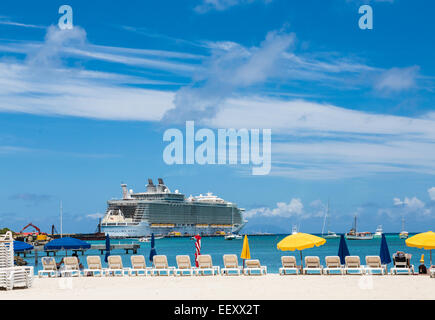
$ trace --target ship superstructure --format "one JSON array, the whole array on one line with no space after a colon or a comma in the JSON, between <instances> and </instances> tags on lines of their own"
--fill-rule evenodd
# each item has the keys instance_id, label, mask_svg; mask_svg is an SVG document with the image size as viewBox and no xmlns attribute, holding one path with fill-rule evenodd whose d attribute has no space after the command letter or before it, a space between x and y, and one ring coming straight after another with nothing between
<instances>
[{"instance_id":1,"label":"ship superstructure","mask_svg":"<svg viewBox=\"0 0 435 320\"><path fill-rule=\"evenodd\" d=\"M224 200L210 193L203 195L186 197L177 190L171 192L160 177L156 186L151 179L148 179L148 184L145 192L137 193L127 189L127 185L122 183L122 199L109 200L106 213L101 223L101 230L112 237L124 238L129 237L143 237L148 236L152 233L166 235L172 233L187 235L199 234L206 235L212 235L240 231L246 222L243 218L244 209L238 208L236 204Z\"/></svg>"}]
</instances>

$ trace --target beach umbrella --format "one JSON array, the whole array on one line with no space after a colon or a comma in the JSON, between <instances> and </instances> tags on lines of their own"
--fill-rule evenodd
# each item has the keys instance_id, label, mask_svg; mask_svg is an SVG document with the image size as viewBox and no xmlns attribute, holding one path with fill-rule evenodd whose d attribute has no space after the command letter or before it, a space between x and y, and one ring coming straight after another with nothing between
<instances>
[{"instance_id":1,"label":"beach umbrella","mask_svg":"<svg viewBox=\"0 0 435 320\"><path fill-rule=\"evenodd\" d=\"M152 233L151 238L151 248L149 258L150 262L153 262L153 259L154 255L158 255L157 254L155 247L155 242L154 233Z\"/></svg>"},{"instance_id":2,"label":"beach umbrella","mask_svg":"<svg viewBox=\"0 0 435 320\"><path fill-rule=\"evenodd\" d=\"M244 238L243 245L241 255L242 260L243 258L243 266L244 268L245 260L245 259L249 259L251 258L250 253L248 238L246 234Z\"/></svg>"},{"instance_id":3,"label":"beach umbrella","mask_svg":"<svg viewBox=\"0 0 435 320\"><path fill-rule=\"evenodd\" d=\"M385 234L382 234L381 244L380 251L380 255L381 263L384 264L388 264L392 262L388 246L386 239Z\"/></svg>"},{"instance_id":4,"label":"beach umbrella","mask_svg":"<svg viewBox=\"0 0 435 320\"><path fill-rule=\"evenodd\" d=\"M340 261L344 266L345 262L345 257L350 255L345 238L343 234L342 234L340 238L339 248L338 255L340 257Z\"/></svg>"},{"instance_id":5,"label":"beach umbrella","mask_svg":"<svg viewBox=\"0 0 435 320\"><path fill-rule=\"evenodd\" d=\"M31 245L25 242L19 241L15 241L14 240L13 245L14 252L23 252L28 250L32 250L34 247Z\"/></svg>"},{"instance_id":6,"label":"beach umbrella","mask_svg":"<svg viewBox=\"0 0 435 320\"><path fill-rule=\"evenodd\" d=\"M201 243L201 236L199 235L195 235L194 238L196 240L195 245L195 264L197 268L199 266L198 261L198 256L200 255Z\"/></svg>"},{"instance_id":7,"label":"beach umbrella","mask_svg":"<svg viewBox=\"0 0 435 320\"><path fill-rule=\"evenodd\" d=\"M289 251L300 250L301 264L303 267L302 254L302 250L306 249L320 246L326 243L326 240L323 238L315 236L310 234L302 233L297 233L288 236L281 240L277 245L277 249L284 251Z\"/></svg>"},{"instance_id":8,"label":"beach umbrella","mask_svg":"<svg viewBox=\"0 0 435 320\"><path fill-rule=\"evenodd\" d=\"M431 231L427 231L429 232L421 233L417 234L409 238L405 241L406 245L410 247L416 247L422 249L430 250L430 263L432 266L432 254L431 250L435 248L435 233Z\"/></svg>"},{"instance_id":9,"label":"beach umbrella","mask_svg":"<svg viewBox=\"0 0 435 320\"><path fill-rule=\"evenodd\" d=\"M105 259L104 259L107 264L108 260L108 256L109 257L111 253L110 252L111 247L110 246L110 238L109 234L106 234L106 237L105 242L106 248Z\"/></svg>"}]
</instances>

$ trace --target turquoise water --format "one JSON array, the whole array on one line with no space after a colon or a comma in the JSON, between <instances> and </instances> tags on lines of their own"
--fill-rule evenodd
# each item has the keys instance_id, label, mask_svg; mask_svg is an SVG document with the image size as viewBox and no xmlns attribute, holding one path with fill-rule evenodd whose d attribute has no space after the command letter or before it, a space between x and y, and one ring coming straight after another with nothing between
<instances>
[{"instance_id":1,"label":"turquoise water","mask_svg":"<svg viewBox=\"0 0 435 320\"><path fill-rule=\"evenodd\" d=\"M290 251L284 252L276 249L277 243L286 236L284 235L269 235L267 236L249 236L249 242L251 253L251 258L259 259L262 265L267 265L269 273L277 273L278 269L281 265L281 255L295 255L299 264L301 254L297 251ZM211 254L214 265L223 266L222 258L223 254L237 254L239 257L242 248L243 240L224 240L223 237L202 238L202 243L201 254ZM169 266L176 266L176 255L189 254L193 264L195 248L194 241L189 238L166 238L156 240L156 248L157 254L167 255ZM429 251L407 247L404 239L400 239L396 234L387 234L386 237L390 252L392 254L397 251L403 251L412 254L411 263L418 267L421 254L425 254L426 267L429 265ZM347 241L348 247L351 255L360 255L361 263L365 265L365 255L379 255L381 238L372 240L356 241ZM339 243L339 239L328 239L324 246L303 250L303 256L312 255L320 257L322 265L324 263L324 257L330 255L337 255ZM132 239L124 239L122 240L112 240L111 243L139 243L141 247L138 251L138 254L145 255L147 263L151 265L148 260L150 249L150 243L142 243ZM124 263L124 267L130 267L130 254L126 255L124 250L112 250L111 255L121 255ZM79 258L82 264L86 267L86 255L100 255L99 251L95 250L87 250L85 256L79 254ZM35 266L35 259L33 254L28 256L24 259L31 265ZM64 255L64 251L57 253L55 258L58 263ZM38 265L34 268L39 271L42 267L40 260L42 252L39 252ZM100 244L106 242L102 241L89 241L89 243ZM106 266L103 254L102 259L103 267Z\"/></svg>"}]
</instances>

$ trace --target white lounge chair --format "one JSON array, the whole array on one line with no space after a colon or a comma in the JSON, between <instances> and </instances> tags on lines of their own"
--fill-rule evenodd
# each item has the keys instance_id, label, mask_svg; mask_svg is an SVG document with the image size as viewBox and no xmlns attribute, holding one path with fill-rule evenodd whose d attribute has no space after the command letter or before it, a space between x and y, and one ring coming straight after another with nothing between
<instances>
[{"instance_id":1,"label":"white lounge chair","mask_svg":"<svg viewBox=\"0 0 435 320\"><path fill-rule=\"evenodd\" d=\"M299 270L297 265L296 258L293 256L282 256L281 258L282 266L283 267L279 268L279 274L282 275L295 275L299 274Z\"/></svg>"},{"instance_id":2,"label":"white lounge chair","mask_svg":"<svg viewBox=\"0 0 435 320\"><path fill-rule=\"evenodd\" d=\"M219 271L219 266L213 266L212 259L210 255L199 255L197 258L198 263L198 267L196 270L196 274L199 275L215 275L219 274L220 270Z\"/></svg>"},{"instance_id":3,"label":"white lounge chair","mask_svg":"<svg viewBox=\"0 0 435 320\"><path fill-rule=\"evenodd\" d=\"M410 264L411 256L410 254L404 254L406 253L400 254L395 254L397 253L393 254L393 261L394 265L395 266L390 269L391 274L398 275L410 275L414 274L414 266Z\"/></svg>"},{"instance_id":4,"label":"white lounge chair","mask_svg":"<svg viewBox=\"0 0 435 320\"><path fill-rule=\"evenodd\" d=\"M132 255L131 258L131 268L128 269L128 272L129 276L146 276L151 273L151 268L147 267L145 257L142 255Z\"/></svg>"},{"instance_id":5,"label":"white lounge chair","mask_svg":"<svg viewBox=\"0 0 435 320\"><path fill-rule=\"evenodd\" d=\"M177 265L177 269L175 269L175 275L179 275L182 276L187 275L192 276L194 273L195 268L192 268L190 258L188 255L177 255L176 258Z\"/></svg>"},{"instance_id":6,"label":"white lounge chair","mask_svg":"<svg viewBox=\"0 0 435 320\"><path fill-rule=\"evenodd\" d=\"M431 266L429 269L429 273L431 278L435 278L435 266Z\"/></svg>"},{"instance_id":7,"label":"white lounge chair","mask_svg":"<svg viewBox=\"0 0 435 320\"><path fill-rule=\"evenodd\" d=\"M153 267L151 270L151 275L155 276L156 275L161 276L163 275L168 276L172 274L173 276L175 273L175 267L169 267L168 264L167 257L164 255L157 255L153 256Z\"/></svg>"},{"instance_id":8,"label":"white lounge chair","mask_svg":"<svg viewBox=\"0 0 435 320\"><path fill-rule=\"evenodd\" d=\"M245 267L243 271L244 275L266 275L267 273L267 267L261 265L259 260L257 259L250 259L245 261Z\"/></svg>"},{"instance_id":9,"label":"white lounge chair","mask_svg":"<svg viewBox=\"0 0 435 320\"><path fill-rule=\"evenodd\" d=\"M123 265L121 256L117 255L112 255L108 257L108 267L106 271L106 275L117 276L124 276L126 271L127 273L129 270L128 268L124 268Z\"/></svg>"},{"instance_id":10,"label":"white lounge chair","mask_svg":"<svg viewBox=\"0 0 435 320\"><path fill-rule=\"evenodd\" d=\"M326 256L325 259L326 267L323 269L325 274L330 275L343 275L344 273L344 269L341 264L341 261L339 256Z\"/></svg>"},{"instance_id":11,"label":"white lounge chair","mask_svg":"<svg viewBox=\"0 0 435 320\"><path fill-rule=\"evenodd\" d=\"M320 258L317 256L308 256L306 257L305 258L305 266L303 269L303 273L306 274L315 274L322 275L323 271L323 267L320 263Z\"/></svg>"},{"instance_id":12,"label":"white lounge chair","mask_svg":"<svg viewBox=\"0 0 435 320\"><path fill-rule=\"evenodd\" d=\"M44 277L44 275L47 275L49 277L56 277L58 276L57 265L55 260L54 257L42 257L41 260L41 264L42 262L43 269L38 271L38 277Z\"/></svg>"},{"instance_id":13,"label":"white lounge chair","mask_svg":"<svg viewBox=\"0 0 435 320\"><path fill-rule=\"evenodd\" d=\"M77 257L73 256L71 257L64 257L63 259L64 267L60 272L61 276L64 277L68 276L73 277L80 277L81 274Z\"/></svg>"},{"instance_id":14,"label":"white lounge chair","mask_svg":"<svg viewBox=\"0 0 435 320\"><path fill-rule=\"evenodd\" d=\"M366 267L365 269L367 274L378 275L385 275L387 272L387 267L386 265L382 265L381 260L379 256L366 256Z\"/></svg>"},{"instance_id":15,"label":"white lounge chair","mask_svg":"<svg viewBox=\"0 0 435 320\"><path fill-rule=\"evenodd\" d=\"M105 275L105 269L103 269L100 256L88 256L87 259L87 269L83 270L85 276L89 274L93 276L99 276L101 277Z\"/></svg>"},{"instance_id":16,"label":"white lounge chair","mask_svg":"<svg viewBox=\"0 0 435 320\"><path fill-rule=\"evenodd\" d=\"M345 274L352 275L361 275L364 273L364 269L361 267L360 260L359 256L346 256L345 259L345 266L344 271L345 269Z\"/></svg>"},{"instance_id":17,"label":"white lounge chair","mask_svg":"<svg viewBox=\"0 0 435 320\"><path fill-rule=\"evenodd\" d=\"M238 260L237 255L233 254L225 254L227 255L223 255L223 260L224 268L221 268L221 274L224 275L240 275L241 273L241 269L238 264Z\"/></svg>"}]
</instances>

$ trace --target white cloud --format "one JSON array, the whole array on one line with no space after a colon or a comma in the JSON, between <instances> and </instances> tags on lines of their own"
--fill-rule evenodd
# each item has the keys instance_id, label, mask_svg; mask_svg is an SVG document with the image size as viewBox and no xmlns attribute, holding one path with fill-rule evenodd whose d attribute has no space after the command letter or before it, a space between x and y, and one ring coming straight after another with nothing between
<instances>
[{"instance_id":1,"label":"white cloud","mask_svg":"<svg viewBox=\"0 0 435 320\"><path fill-rule=\"evenodd\" d=\"M301 216L304 212L303 208L304 208L300 198L292 198L289 203L281 202L277 202L276 207L272 209L263 207L264 208L258 208L249 210L244 214L247 218L259 215L263 216L278 217L284 217Z\"/></svg>"},{"instance_id":2,"label":"white cloud","mask_svg":"<svg viewBox=\"0 0 435 320\"><path fill-rule=\"evenodd\" d=\"M236 90L263 83L268 79L281 73L280 63L284 58L283 53L291 46L294 41L294 34L275 31L267 33L265 40L258 47L246 48L235 43L215 46L212 50L212 55L209 59L195 76L196 82L190 86L181 88L177 93L174 101L176 108L170 111L166 116L166 121L176 121L181 122L187 119L191 120L195 120L212 117L225 99L231 96Z\"/></svg>"},{"instance_id":3,"label":"white cloud","mask_svg":"<svg viewBox=\"0 0 435 320\"><path fill-rule=\"evenodd\" d=\"M413 66L406 68L393 68L382 73L375 84L375 88L380 91L389 92L398 92L411 89L416 87L417 85L416 81L419 75L419 66Z\"/></svg>"},{"instance_id":4,"label":"white cloud","mask_svg":"<svg viewBox=\"0 0 435 320\"><path fill-rule=\"evenodd\" d=\"M434 201L435 201L435 187L430 187L432 188L428 189L428 193L430 197L431 200Z\"/></svg>"},{"instance_id":5,"label":"white cloud","mask_svg":"<svg viewBox=\"0 0 435 320\"><path fill-rule=\"evenodd\" d=\"M92 219L98 219L104 217L105 214L101 213L95 213L91 214L87 214L86 217Z\"/></svg>"},{"instance_id":6,"label":"white cloud","mask_svg":"<svg viewBox=\"0 0 435 320\"><path fill-rule=\"evenodd\" d=\"M231 7L238 5L251 3L258 0L202 0L202 2L193 9L198 13L205 13L211 10L223 11ZM271 2L273 0L262 0L262 2L267 3Z\"/></svg>"}]
</instances>

